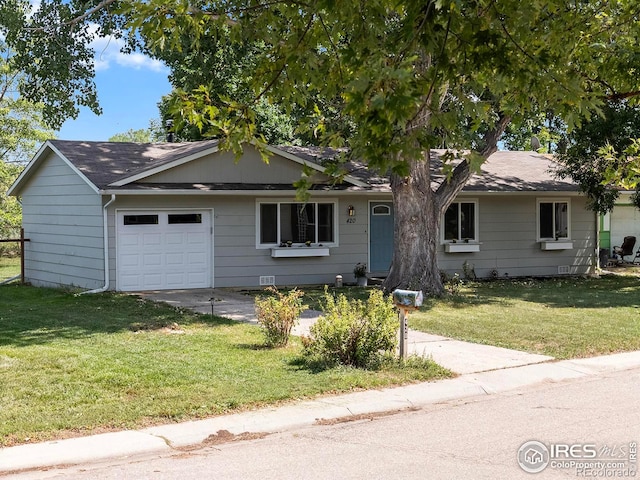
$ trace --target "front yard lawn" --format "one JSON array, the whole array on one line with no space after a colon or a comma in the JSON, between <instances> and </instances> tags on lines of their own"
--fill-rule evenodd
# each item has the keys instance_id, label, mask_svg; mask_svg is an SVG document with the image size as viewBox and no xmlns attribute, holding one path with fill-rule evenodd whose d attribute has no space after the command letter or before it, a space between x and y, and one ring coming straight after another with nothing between
<instances>
[{"instance_id":1,"label":"front yard lawn","mask_svg":"<svg viewBox=\"0 0 640 480\"><path fill-rule=\"evenodd\" d=\"M409 315L408 326L412 329L466 341L549 355L559 359L586 357L640 349L640 267L627 267L614 269L616 274L590 278L519 279L492 281L465 282L457 293L438 298L425 298L423 308ZM324 288L305 288L304 302L311 308L322 310ZM352 287L334 288L329 286L328 291L334 294L343 294L352 299L365 299L370 288Z\"/></svg>"},{"instance_id":2,"label":"front yard lawn","mask_svg":"<svg viewBox=\"0 0 640 480\"><path fill-rule=\"evenodd\" d=\"M78 296L59 290L7 285L0 288L0 446L200 418L328 393L374 388L447 377L452 374L431 362L415 362L404 368L392 365L377 371L338 368L316 372L300 363L301 345L296 337L286 349L263 348L263 336L258 327L207 315L201 315L142 300L133 296L110 293Z\"/></svg>"},{"instance_id":3,"label":"front yard lawn","mask_svg":"<svg viewBox=\"0 0 640 480\"><path fill-rule=\"evenodd\" d=\"M549 355L559 359L593 356L640 349L640 278L636 273L596 278L560 278L544 280L521 280L467 283L459 293L442 299L427 299L423 309L410 315L409 324L410 328L462 340Z\"/></svg>"}]
</instances>

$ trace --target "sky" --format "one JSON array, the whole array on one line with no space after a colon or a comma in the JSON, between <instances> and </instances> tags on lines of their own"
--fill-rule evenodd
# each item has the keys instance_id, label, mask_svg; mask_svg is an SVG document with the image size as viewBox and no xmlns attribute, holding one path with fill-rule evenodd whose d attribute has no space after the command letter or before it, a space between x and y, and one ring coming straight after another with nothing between
<instances>
[{"instance_id":1,"label":"sky","mask_svg":"<svg viewBox=\"0 0 640 480\"><path fill-rule=\"evenodd\" d=\"M75 119L68 119L57 134L58 139L104 141L117 133L123 133L131 129L148 129L150 120L159 118L158 104L162 96L169 93L172 89L168 80L169 69L159 62L139 53L125 55L119 52L122 43L112 38L99 38L91 44L96 52L95 62L96 72L95 81L99 100L103 113L98 116L85 107L81 108L79 116Z\"/></svg>"}]
</instances>

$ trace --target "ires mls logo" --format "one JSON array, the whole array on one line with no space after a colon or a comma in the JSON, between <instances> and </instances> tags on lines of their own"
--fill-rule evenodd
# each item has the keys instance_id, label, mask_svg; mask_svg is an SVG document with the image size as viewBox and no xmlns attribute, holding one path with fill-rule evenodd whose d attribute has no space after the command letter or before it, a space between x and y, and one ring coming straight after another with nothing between
<instances>
[{"instance_id":1,"label":"ires mls logo","mask_svg":"<svg viewBox=\"0 0 640 480\"><path fill-rule=\"evenodd\" d=\"M521 469L528 473L538 473L544 470L548 466L550 459L550 453L548 448L542 443L538 441L527 441L519 448L517 458Z\"/></svg>"},{"instance_id":2,"label":"ires mls logo","mask_svg":"<svg viewBox=\"0 0 640 480\"><path fill-rule=\"evenodd\" d=\"M566 444L550 444L549 449L550 455L552 459L593 459L597 457L597 449L595 444L574 444L570 445Z\"/></svg>"},{"instance_id":3,"label":"ires mls logo","mask_svg":"<svg viewBox=\"0 0 640 480\"><path fill-rule=\"evenodd\" d=\"M555 469L567 469L574 470L578 476L599 477L635 477L637 473L637 442L631 442L615 446L604 445L599 449L595 443L554 443L547 445L541 442L533 440L523 443L518 451L517 458L520 468L527 473L538 473L549 467Z\"/></svg>"}]
</instances>

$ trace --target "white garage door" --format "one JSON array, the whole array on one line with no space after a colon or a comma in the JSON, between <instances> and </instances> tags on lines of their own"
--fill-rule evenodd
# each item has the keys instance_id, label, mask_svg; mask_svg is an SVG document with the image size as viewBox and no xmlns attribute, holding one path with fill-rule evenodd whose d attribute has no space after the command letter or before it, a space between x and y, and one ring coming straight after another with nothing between
<instances>
[{"instance_id":1,"label":"white garage door","mask_svg":"<svg viewBox=\"0 0 640 480\"><path fill-rule=\"evenodd\" d=\"M640 212L633 205L616 205L611 214L611 246L621 246L625 236L636 236L637 240L636 247L640 244Z\"/></svg>"},{"instance_id":2,"label":"white garage door","mask_svg":"<svg viewBox=\"0 0 640 480\"><path fill-rule=\"evenodd\" d=\"M123 291L204 288L212 286L211 236L211 214L206 211L181 211L120 211L117 215L117 289Z\"/></svg>"}]
</instances>

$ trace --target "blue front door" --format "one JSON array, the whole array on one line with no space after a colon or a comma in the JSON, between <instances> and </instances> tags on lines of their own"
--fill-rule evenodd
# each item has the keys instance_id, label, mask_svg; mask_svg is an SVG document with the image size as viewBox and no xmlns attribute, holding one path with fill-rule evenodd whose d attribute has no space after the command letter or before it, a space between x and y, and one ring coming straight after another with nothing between
<instances>
[{"instance_id":1,"label":"blue front door","mask_svg":"<svg viewBox=\"0 0 640 480\"><path fill-rule=\"evenodd\" d=\"M388 272L392 261L394 244L394 223L393 206L392 202L370 202L369 207L369 220L370 226L369 230L370 254L370 262L369 271L379 273Z\"/></svg>"}]
</instances>

